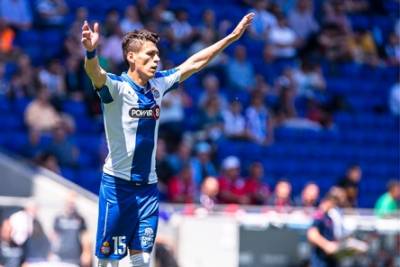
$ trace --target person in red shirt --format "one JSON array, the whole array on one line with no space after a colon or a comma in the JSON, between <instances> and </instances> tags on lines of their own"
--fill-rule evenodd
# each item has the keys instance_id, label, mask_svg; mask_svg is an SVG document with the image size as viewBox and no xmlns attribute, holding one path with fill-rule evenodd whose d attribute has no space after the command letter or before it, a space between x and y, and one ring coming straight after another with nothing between
<instances>
[{"instance_id":1,"label":"person in red shirt","mask_svg":"<svg viewBox=\"0 0 400 267\"><path fill-rule=\"evenodd\" d=\"M219 198L220 202L226 204L250 204L250 198L246 195L246 191L244 189L245 181L240 175L240 162L238 158L234 156L230 156L225 158L222 164L223 175L219 180L219 185L220 189Z\"/></svg>"},{"instance_id":2,"label":"person in red shirt","mask_svg":"<svg viewBox=\"0 0 400 267\"><path fill-rule=\"evenodd\" d=\"M171 179L168 184L168 199L170 202L181 203L194 203L196 196L196 189L193 177L193 172L192 168L190 164L186 164L183 168L180 173L172 178Z\"/></svg>"},{"instance_id":3,"label":"person in red shirt","mask_svg":"<svg viewBox=\"0 0 400 267\"><path fill-rule=\"evenodd\" d=\"M244 188L245 194L250 197L250 204L255 205L262 205L267 203L268 198L270 194L270 190L268 186L263 182L264 174L264 168L261 162L254 162L250 165L249 176L245 183Z\"/></svg>"},{"instance_id":4,"label":"person in red shirt","mask_svg":"<svg viewBox=\"0 0 400 267\"><path fill-rule=\"evenodd\" d=\"M274 206L278 209L281 209L293 206L291 195L292 187L289 181L284 179L280 179L276 184L274 192L272 196L269 200L269 205Z\"/></svg>"}]
</instances>

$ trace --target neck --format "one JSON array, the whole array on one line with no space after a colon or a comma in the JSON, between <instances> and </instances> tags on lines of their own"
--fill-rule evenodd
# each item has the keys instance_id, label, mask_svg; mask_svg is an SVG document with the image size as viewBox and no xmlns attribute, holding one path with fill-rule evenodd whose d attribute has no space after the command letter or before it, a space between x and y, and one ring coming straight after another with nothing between
<instances>
[{"instance_id":1,"label":"neck","mask_svg":"<svg viewBox=\"0 0 400 267\"><path fill-rule=\"evenodd\" d=\"M134 71L133 72L130 68L127 73L128 76L137 84L143 87L145 87L149 79L141 77L138 72Z\"/></svg>"}]
</instances>

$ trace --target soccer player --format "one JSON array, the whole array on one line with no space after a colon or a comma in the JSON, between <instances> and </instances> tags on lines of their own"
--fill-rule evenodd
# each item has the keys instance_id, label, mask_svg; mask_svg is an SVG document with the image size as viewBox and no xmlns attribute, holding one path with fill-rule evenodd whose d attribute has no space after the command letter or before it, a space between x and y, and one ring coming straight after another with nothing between
<instances>
[{"instance_id":1,"label":"soccer player","mask_svg":"<svg viewBox=\"0 0 400 267\"><path fill-rule=\"evenodd\" d=\"M157 44L159 38L157 34L144 30L130 32L125 35L122 42L122 47L124 58L129 65L129 69L120 76L106 72L100 67L96 52L100 37L99 24L95 22L93 30L86 21L82 28L82 44L86 50L85 69L93 84L102 102L104 122L109 154L105 161L99 195L99 213L97 233L96 255L99 259L99 266L118 266L118 261L129 253L131 266L136 267L148 267L157 229L158 217L158 203L157 178L155 168L155 157L161 101L164 95L170 91L177 88L178 83L183 81L206 66L213 58L229 45L240 38L252 21L255 14L250 13L243 17L234 30L223 39L193 55L180 65L173 69L157 72L157 67L160 60Z\"/></svg>"}]
</instances>

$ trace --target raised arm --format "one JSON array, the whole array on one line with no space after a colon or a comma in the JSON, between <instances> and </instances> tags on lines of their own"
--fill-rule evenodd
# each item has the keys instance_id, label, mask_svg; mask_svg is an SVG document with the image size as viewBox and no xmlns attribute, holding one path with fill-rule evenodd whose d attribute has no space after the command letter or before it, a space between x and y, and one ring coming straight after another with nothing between
<instances>
[{"instance_id":1,"label":"raised arm","mask_svg":"<svg viewBox=\"0 0 400 267\"><path fill-rule=\"evenodd\" d=\"M204 67L217 55L224 49L229 45L239 39L251 23L254 17L254 13L249 13L243 17L234 30L229 35L210 46L200 51L193 55L184 62L177 68L181 71L180 82L184 81L196 72L200 71Z\"/></svg>"},{"instance_id":2,"label":"raised arm","mask_svg":"<svg viewBox=\"0 0 400 267\"><path fill-rule=\"evenodd\" d=\"M98 45L100 36L99 29L99 24L95 23L92 31L86 20L82 28L82 37L81 41L83 45L87 52L86 54L84 67L87 74L96 88L101 88L105 84L107 76L106 71L103 70L99 64L98 59L96 55L96 49Z\"/></svg>"}]
</instances>

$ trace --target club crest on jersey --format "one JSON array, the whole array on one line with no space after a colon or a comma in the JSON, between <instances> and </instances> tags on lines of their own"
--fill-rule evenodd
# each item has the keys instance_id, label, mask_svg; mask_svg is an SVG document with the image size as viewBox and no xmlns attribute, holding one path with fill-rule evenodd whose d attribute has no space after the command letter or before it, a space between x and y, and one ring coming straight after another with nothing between
<instances>
[{"instance_id":1,"label":"club crest on jersey","mask_svg":"<svg viewBox=\"0 0 400 267\"><path fill-rule=\"evenodd\" d=\"M156 104L153 108L149 109L131 108L129 111L129 116L132 118L137 118L142 119L146 118L149 119L153 119L157 120L160 116L160 107L157 105Z\"/></svg>"},{"instance_id":2,"label":"club crest on jersey","mask_svg":"<svg viewBox=\"0 0 400 267\"><path fill-rule=\"evenodd\" d=\"M104 242L103 243L100 249L100 252L105 255L109 255L111 251L110 244L110 243L106 241Z\"/></svg>"},{"instance_id":3,"label":"club crest on jersey","mask_svg":"<svg viewBox=\"0 0 400 267\"><path fill-rule=\"evenodd\" d=\"M144 247L148 247L153 246L154 238L154 233L153 229L148 227L144 229L144 234L141 239L141 245Z\"/></svg>"},{"instance_id":4,"label":"club crest on jersey","mask_svg":"<svg viewBox=\"0 0 400 267\"><path fill-rule=\"evenodd\" d=\"M160 93L156 88L152 87L151 90L153 94L154 98L159 98L160 97Z\"/></svg>"}]
</instances>

